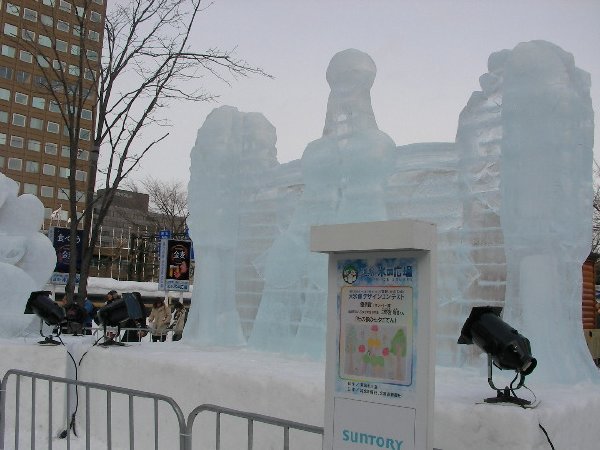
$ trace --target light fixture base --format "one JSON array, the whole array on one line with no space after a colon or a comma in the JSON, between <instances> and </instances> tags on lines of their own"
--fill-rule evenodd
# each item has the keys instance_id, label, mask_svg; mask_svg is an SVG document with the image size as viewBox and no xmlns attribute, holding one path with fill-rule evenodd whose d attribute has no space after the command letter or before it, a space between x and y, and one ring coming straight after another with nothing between
<instances>
[{"instance_id":1,"label":"light fixture base","mask_svg":"<svg viewBox=\"0 0 600 450\"><path fill-rule=\"evenodd\" d=\"M519 406L528 407L526 406L532 405L530 401L511 395L511 390L507 387L505 387L504 390L497 389L497 396L495 397L486 398L483 402L492 404L497 403L508 403L515 404Z\"/></svg>"}]
</instances>

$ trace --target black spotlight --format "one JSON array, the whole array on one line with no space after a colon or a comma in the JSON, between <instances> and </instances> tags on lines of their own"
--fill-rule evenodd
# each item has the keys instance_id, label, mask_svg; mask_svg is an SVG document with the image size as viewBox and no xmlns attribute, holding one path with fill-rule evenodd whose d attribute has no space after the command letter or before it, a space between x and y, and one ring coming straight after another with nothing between
<instances>
[{"instance_id":1,"label":"black spotlight","mask_svg":"<svg viewBox=\"0 0 600 450\"><path fill-rule=\"evenodd\" d=\"M96 315L99 323L103 326L105 340L102 346L115 345L126 345L122 343L115 341L114 337L107 337L106 326L118 327L117 336L120 335L120 326L123 321L130 319L136 320L145 317L144 312L136 298L133 294L125 293L122 299L114 301L98 310Z\"/></svg>"},{"instance_id":2,"label":"black spotlight","mask_svg":"<svg viewBox=\"0 0 600 450\"><path fill-rule=\"evenodd\" d=\"M26 305L25 314L36 314L40 319L40 334L45 340L37 342L42 345L58 345L61 343L53 339L52 335L46 337L43 333L43 322L51 326L55 326L53 333L58 337L61 331L61 324L65 322L65 313L64 309L54 302L50 297L50 291L35 291L31 293Z\"/></svg>"},{"instance_id":3,"label":"black spotlight","mask_svg":"<svg viewBox=\"0 0 600 450\"><path fill-rule=\"evenodd\" d=\"M463 326L458 342L460 344L475 344L488 354L488 383L497 393L497 397L485 399L487 403L508 402L523 405L529 405L529 401L517 397L514 391L524 385L525 376L531 374L538 363L531 353L530 341L500 318L501 307L474 307L470 315ZM506 387L502 391L495 386L492 379L492 364L502 370L514 370L517 374L510 387ZM513 388L513 384L517 377L520 377L518 385Z\"/></svg>"}]
</instances>

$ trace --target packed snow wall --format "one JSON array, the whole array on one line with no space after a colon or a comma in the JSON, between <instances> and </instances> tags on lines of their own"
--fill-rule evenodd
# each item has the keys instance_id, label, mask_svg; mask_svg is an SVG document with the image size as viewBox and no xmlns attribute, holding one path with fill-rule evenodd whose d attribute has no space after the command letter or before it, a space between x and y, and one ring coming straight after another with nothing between
<instances>
[{"instance_id":1,"label":"packed snow wall","mask_svg":"<svg viewBox=\"0 0 600 450\"><path fill-rule=\"evenodd\" d=\"M590 248L592 177L593 118L587 73L575 68L573 57L553 44L537 40L490 55L487 73L480 77L481 91L474 92L461 113L455 143L424 143L397 147L388 135L378 129L371 105L370 92L377 71L371 57L352 48L334 55L326 73L331 89L322 137L308 144L301 160L282 165L276 161L275 129L263 116L224 106L213 111L200 130L192 155L190 186L190 230L198 256L193 304L184 340L209 345L249 345L257 349L320 358L324 355L326 316L326 257L307 251L310 225L410 218L435 222L439 233L437 363L455 366L481 362L478 349L455 344L461 328L473 305L505 306L505 318L526 335L531 331L533 352L539 361L552 361L555 356L544 337L530 326L544 316L541 297L536 301L537 318L525 314L522 289L534 291L548 280L543 270L532 275L520 254L553 255L557 268L552 273L569 305L551 316L553 334L577 350L575 358L579 362L568 380L591 377L589 357L582 352L580 296L581 278L576 276ZM550 252L550 239L544 240L544 252L521 249L540 245L537 238L518 240L505 248L505 234L519 235L539 220L549 229L562 229L551 237L569 242ZM527 216L511 215L504 199L526 202ZM559 189L563 199L560 203L545 203L546 195L554 195ZM544 371L553 381L567 381L559 373ZM530 173L551 174L544 182ZM558 204L565 215L548 213ZM525 200L530 192L536 200ZM544 81L542 90L536 80Z\"/></svg>"}]
</instances>

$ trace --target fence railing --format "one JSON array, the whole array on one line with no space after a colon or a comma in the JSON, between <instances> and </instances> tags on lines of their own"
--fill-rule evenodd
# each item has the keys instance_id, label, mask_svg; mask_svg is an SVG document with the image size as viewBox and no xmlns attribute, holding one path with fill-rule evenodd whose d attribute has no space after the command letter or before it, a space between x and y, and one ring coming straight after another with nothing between
<instances>
[{"instance_id":1,"label":"fence railing","mask_svg":"<svg viewBox=\"0 0 600 450\"><path fill-rule=\"evenodd\" d=\"M189 441L189 449L191 450L192 434L195 419L198 414L205 412L212 412L216 414L215 445L215 450L221 450L221 415L227 415L244 419L247 421L247 450L253 450L254 442L254 423L257 422L278 427L282 429L283 450L289 450L290 442L289 430L292 429L315 434L323 436L323 427L319 427L272 417L254 413L240 411L209 404L205 404L197 407L189 414L187 424L187 434Z\"/></svg>"},{"instance_id":2,"label":"fence railing","mask_svg":"<svg viewBox=\"0 0 600 450\"><path fill-rule=\"evenodd\" d=\"M11 416L14 420L14 450L19 450L20 440L22 379L29 379L31 383L31 405L24 412L30 414L30 438L26 448L36 450L36 424L44 420L38 420L43 413L37 409L38 395L38 383L48 383L47 404L48 423L47 438L47 450L52 450L53 434L52 430L53 410L53 385L64 385L66 389L65 429L66 449L70 450L71 440L71 426L74 415L71 410L71 386L84 388L85 394L85 450L91 449L91 425L92 393L97 390L106 394L106 423L105 434L96 431L96 435L103 434L107 450L112 450L113 429L112 425L113 395L126 396L128 421L126 433L128 434L129 450L135 450L135 421L134 398L150 399L153 403L152 422L151 427L144 428L144 434L148 436L151 428L155 450L159 450L159 403L163 403L170 407L176 420L178 431L177 438L168 435L169 449L192 450L192 434L196 418L199 414L211 412L216 414L215 431L215 450L221 450L221 416L225 415L239 418L247 422L247 450L253 450L255 441L254 423L260 423L280 428L282 432L282 450L290 450L290 429L319 436L322 442L323 428L264 415L241 411L208 404L199 406L192 410L186 421L181 408L172 398L159 394L109 385L75 380L19 370L11 369L4 376L0 385L0 450L5 450L8 384L11 378L15 378L15 408ZM161 414L161 423L166 419ZM64 396L60 396L60 401L64 401ZM177 447L173 441L178 440Z\"/></svg>"}]
</instances>

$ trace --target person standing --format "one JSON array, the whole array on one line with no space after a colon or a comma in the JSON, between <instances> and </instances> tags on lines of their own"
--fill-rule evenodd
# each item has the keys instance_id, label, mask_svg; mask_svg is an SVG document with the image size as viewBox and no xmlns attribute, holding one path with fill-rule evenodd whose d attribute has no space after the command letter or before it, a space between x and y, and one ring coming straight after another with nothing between
<instances>
[{"instance_id":1,"label":"person standing","mask_svg":"<svg viewBox=\"0 0 600 450\"><path fill-rule=\"evenodd\" d=\"M175 301L173 305L174 309L175 309L173 317L173 333L172 340L177 341L181 339L183 330L185 324L186 316L186 309L181 302Z\"/></svg>"},{"instance_id":2,"label":"person standing","mask_svg":"<svg viewBox=\"0 0 600 450\"><path fill-rule=\"evenodd\" d=\"M146 335L147 331L145 330L146 326L146 311L144 303L141 294L138 292L132 292L132 294L135 298L140 308L142 313L142 317L135 319L128 319L122 323L122 327L127 329L123 335L122 342L140 342L142 337Z\"/></svg>"},{"instance_id":3,"label":"person standing","mask_svg":"<svg viewBox=\"0 0 600 450\"><path fill-rule=\"evenodd\" d=\"M152 334L152 342L165 342L166 338L167 329L170 323L171 316L171 312L168 306L161 300L157 299L154 303L148 319L149 326Z\"/></svg>"}]
</instances>

